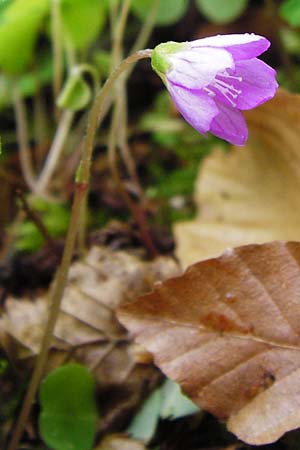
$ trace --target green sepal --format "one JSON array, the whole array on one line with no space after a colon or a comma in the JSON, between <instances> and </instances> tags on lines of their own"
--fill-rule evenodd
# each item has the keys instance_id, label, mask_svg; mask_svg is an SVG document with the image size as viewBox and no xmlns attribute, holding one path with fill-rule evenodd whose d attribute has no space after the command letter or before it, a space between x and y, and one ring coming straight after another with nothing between
<instances>
[{"instance_id":1,"label":"green sepal","mask_svg":"<svg viewBox=\"0 0 300 450\"><path fill-rule=\"evenodd\" d=\"M182 43L172 42L174 41L168 41L170 42L163 43L156 46L153 50L151 60L151 64L154 71L161 77L165 84L166 81L165 74L172 68L172 64L169 58L169 56L182 50L186 49L190 45L186 42Z\"/></svg>"}]
</instances>

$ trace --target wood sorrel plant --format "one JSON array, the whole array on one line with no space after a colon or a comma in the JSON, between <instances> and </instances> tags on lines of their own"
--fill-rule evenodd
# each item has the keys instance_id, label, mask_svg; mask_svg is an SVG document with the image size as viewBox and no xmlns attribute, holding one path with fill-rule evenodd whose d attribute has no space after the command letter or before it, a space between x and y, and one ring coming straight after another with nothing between
<instances>
[{"instance_id":1,"label":"wood sorrel plant","mask_svg":"<svg viewBox=\"0 0 300 450\"><path fill-rule=\"evenodd\" d=\"M8 450L16 450L21 436L44 369L53 332L58 316L77 235L80 218L84 205L89 182L92 155L97 127L105 112L106 105L114 83L129 66L141 59L152 57L152 66L163 80L180 112L187 121L202 134L208 131L232 143L243 145L247 137L247 128L241 110L250 109L268 100L274 96L278 85L275 79L275 71L256 57L269 47L269 41L263 37L251 34L210 37L188 43L177 43L171 42L158 45L153 51L148 49L139 51L126 58L111 75L96 96L90 112L80 165L76 175L75 191L69 227L62 261L53 286L50 302L50 312L35 369Z\"/></svg>"}]
</instances>

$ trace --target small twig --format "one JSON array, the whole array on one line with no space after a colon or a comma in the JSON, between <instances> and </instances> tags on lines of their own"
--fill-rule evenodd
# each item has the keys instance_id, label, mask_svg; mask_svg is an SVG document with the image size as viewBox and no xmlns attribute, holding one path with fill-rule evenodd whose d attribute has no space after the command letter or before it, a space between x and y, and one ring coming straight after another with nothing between
<instances>
[{"instance_id":1,"label":"small twig","mask_svg":"<svg viewBox=\"0 0 300 450\"><path fill-rule=\"evenodd\" d=\"M23 193L20 189L16 189L15 192L21 203L23 209L27 216L34 224L49 246L50 247L56 252L56 247L55 242L49 233L40 216L37 212L32 209L28 203L28 202Z\"/></svg>"}]
</instances>

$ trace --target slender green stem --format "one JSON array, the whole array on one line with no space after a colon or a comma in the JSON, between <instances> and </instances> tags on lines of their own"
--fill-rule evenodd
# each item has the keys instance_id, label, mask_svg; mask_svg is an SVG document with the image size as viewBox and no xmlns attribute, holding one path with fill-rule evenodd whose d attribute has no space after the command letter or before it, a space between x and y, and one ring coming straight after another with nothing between
<instances>
[{"instance_id":1,"label":"slender green stem","mask_svg":"<svg viewBox=\"0 0 300 450\"><path fill-rule=\"evenodd\" d=\"M134 54L140 49L144 47L148 41L149 38L154 27L158 9L159 3L160 0L153 0L152 7L145 22L144 22L139 34L132 48L131 49L130 53ZM111 105L112 101L112 96L104 106L104 110L101 114L98 119L98 126L100 126L102 120L105 116ZM124 80L127 80L131 73L134 67L135 63L133 63L124 74Z\"/></svg>"},{"instance_id":2,"label":"slender green stem","mask_svg":"<svg viewBox=\"0 0 300 450\"><path fill-rule=\"evenodd\" d=\"M14 111L15 112L16 128L19 151L20 161L22 173L27 184L33 192L35 189L35 179L33 167L30 152L28 134L27 123L26 108L22 97L19 92L18 87L15 87L13 95Z\"/></svg>"},{"instance_id":3,"label":"slender green stem","mask_svg":"<svg viewBox=\"0 0 300 450\"><path fill-rule=\"evenodd\" d=\"M153 30L158 11L160 0L153 0L152 3L151 9L149 11L146 21L144 22L139 34L133 46L130 51L130 53L134 53L145 46L147 43ZM130 70L134 69L132 67Z\"/></svg>"},{"instance_id":4,"label":"slender green stem","mask_svg":"<svg viewBox=\"0 0 300 450\"><path fill-rule=\"evenodd\" d=\"M126 81L123 74L115 85L115 105L112 122L118 135L117 143L119 145L123 159L130 177L136 182L137 187L139 187L139 183L137 181L134 162L131 156L127 143L126 131L127 125L127 112L126 89ZM111 31L113 43L112 50L112 66L114 67L122 61L123 53L123 40L126 23L131 3L132 0L127 0L123 2L119 17L111 27L112 31ZM119 125L116 121L116 114L119 118ZM112 160L110 157L108 161Z\"/></svg>"},{"instance_id":5,"label":"slender green stem","mask_svg":"<svg viewBox=\"0 0 300 450\"><path fill-rule=\"evenodd\" d=\"M119 146L122 157L128 172L141 198L144 196L139 182L135 167L135 164L130 152L127 140L127 109L126 86L125 74L118 79L115 88L115 105L112 122L114 125L115 130L113 131L118 135L117 142L114 144ZM122 60L123 52L123 45L122 45L127 16L131 4L131 0L127 0L123 2L119 17L114 27L112 25L112 36L113 40L112 59L113 66L116 66ZM148 233L144 221L138 220L145 215L141 212L136 218L142 236ZM128 203L126 196L123 196L130 209L132 208L132 202ZM146 248L151 240L150 235L146 241ZM154 246L150 245L149 251L152 255ZM111 168L112 172L118 168L117 164L115 162L115 167ZM120 178L116 186L123 184ZM120 122L116 122L116 116L118 116ZM109 158L109 161L114 161L114 158ZM136 215L135 207L132 213ZM114 146L110 146L111 151ZM139 207L137 204L136 206L137 210Z\"/></svg>"},{"instance_id":6,"label":"slender green stem","mask_svg":"<svg viewBox=\"0 0 300 450\"><path fill-rule=\"evenodd\" d=\"M59 314L61 303L66 285L69 268L73 253L83 204L89 184L91 161L95 137L97 129L99 116L101 118L104 111L105 102L112 89L114 83L117 79L130 65L141 59L150 58L152 50L142 50L126 58L115 70L107 80L103 87L97 95L91 110L88 122L87 131L80 165L76 179L76 187L69 226L65 244L64 252L59 270L56 277L50 297L50 310L41 345L41 349L36 361L36 363L33 373L21 410L18 420L12 434L12 438L7 450L17 450L21 438L29 416L31 409L41 378L43 374L48 355L53 333Z\"/></svg>"},{"instance_id":7,"label":"slender green stem","mask_svg":"<svg viewBox=\"0 0 300 450\"><path fill-rule=\"evenodd\" d=\"M12 439L7 450L16 450L17 448L29 415L36 393L38 385L43 374L49 351L49 347L52 339L52 335L59 313L61 302L67 279L67 275L73 252L77 231L77 227L82 199L84 195L84 189L79 185L77 187L74 199L69 227L63 256L60 268L57 275L52 293L49 314L43 337L41 344L41 349L37 359L33 374L24 401L19 417L13 432Z\"/></svg>"},{"instance_id":8,"label":"slender green stem","mask_svg":"<svg viewBox=\"0 0 300 450\"><path fill-rule=\"evenodd\" d=\"M120 62L122 55L121 56L122 50L122 43L127 19L130 8L131 2L133 0L124 0L122 4L121 10L116 24L112 24L113 49L112 54L112 67L113 67Z\"/></svg>"},{"instance_id":9,"label":"slender green stem","mask_svg":"<svg viewBox=\"0 0 300 450\"><path fill-rule=\"evenodd\" d=\"M121 61L121 53L122 41L125 28L126 22L130 7L131 0L125 0L122 2L121 11L118 17L117 12L118 2L114 2L110 7L111 11L111 22L113 33L113 41L111 63L112 68L116 67ZM85 239L86 227L88 211L87 198L87 194L85 200L82 206L81 219L81 223L78 238L78 251L81 256L84 254L85 246Z\"/></svg>"},{"instance_id":10,"label":"slender green stem","mask_svg":"<svg viewBox=\"0 0 300 450\"><path fill-rule=\"evenodd\" d=\"M146 50L141 50L129 56L121 62L121 63L112 73L103 86L103 87L97 95L91 111L90 118L88 125L85 143L85 150L82 159L82 181L84 182L89 179L90 166L94 140L99 121L103 119L104 114L106 111L106 103L112 91L113 86L117 78L131 65L142 59L150 58L152 53L152 49L144 49Z\"/></svg>"},{"instance_id":11,"label":"slender green stem","mask_svg":"<svg viewBox=\"0 0 300 450\"><path fill-rule=\"evenodd\" d=\"M53 174L56 168L64 146L66 138L69 132L74 116L74 111L66 110L62 115L59 122L56 133L49 151L42 171L36 183L35 190L35 194L41 194L45 192Z\"/></svg>"},{"instance_id":12,"label":"slender green stem","mask_svg":"<svg viewBox=\"0 0 300 450\"><path fill-rule=\"evenodd\" d=\"M36 162L37 167L40 167L46 151L49 138L48 119L45 102L40 90L40 88L33 99L33 123L34 127L35 149L35 156Z\"/></svg>"},{"instance_id":13,"label":"slender green stem","mask_svg":"<svg viewBox=\"0 0 300 450\"><path fill-rule=\"evenodd\" d=\"M115 23L117 16L119 4L119 0L111 0L107 3L109 3L109 17L111 25Z\"/></svg>"},{"instance_id":14,"label":"slender green stem","mask_svg":"<svg viewBox=\"0 0 300 450\"><path fill-rule=\"evenodd\" d=\"M52 41L53 61L53 73L54 71L53 80L53 90L54 98L58 98L57 97L61 89L63 74L63 53L62 42L61 23L60 0L52 0L51 5L51 37Z\"/></svg>"}]
</instances>

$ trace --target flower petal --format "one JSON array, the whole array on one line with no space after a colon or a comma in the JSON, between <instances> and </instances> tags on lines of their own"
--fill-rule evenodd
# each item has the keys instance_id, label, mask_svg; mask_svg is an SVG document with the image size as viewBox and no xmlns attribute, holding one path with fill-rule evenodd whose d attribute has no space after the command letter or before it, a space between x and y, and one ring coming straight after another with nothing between
<instances>
[{"instance_id":1,"label":"flower petal","mask_svg":"<svg viewBox=\"0 0 300 450\"><path fill-rule=\"evenodd\" d=\"M270 42L265 37L251 33L252 34L247 33L243 34L237 34L219 35L196 40L189 43L193 48L210 47L224 48L231 53L235 60L250 59L255 57L261 54L267 50L270 46Z\"/></svg>"},{"instance_id":2,"label":"flower petal","mask_svg":"<svg viewBox=\"0 0 300 450\"><path fill-rule=\"evenodd\" d=\"M276 71L259 59L253 58L255 59L237 62L235 72L237 75L242 77L242 83L235 80L230 80L232 85L237 89L242 91L238 96L236 100L236 106L238 109L245 110L251 109L261 104L274 97L278 86L276 79Z\"/></svg>"},{"instance_id":3,"label":"flower petal","mask_svg":"<svg viewBox=\"0 0 300 450\"><path fill-rule=\"evenodd\" d=\"M215 135L233 144L241 146L245 144L248 136L248 131L246 123L244 118L242 114L239 110L227 107L218 103L219 113L213 120L210 127L209 131Z\"/></svg>"},{"instance_id":4,"label":"flower petal","mask_svg":"<svg viewBox=\"0 0 300 450\"><path fill-rule=\"evenodd\" d=\"M179 111L187 122L198 131L203 134L207 132L210 128L213 118L219 114L219 110L213 99L209 97L206 93L199 91L194 91L169 83L168 84L168 89L173 100Z\"/></svg>"},{"instance_id":5,"label":"flower petal","mask_svg":"<svg viewBox=\"0 0 300 450\"><path fill-rule=\"evenodd\" d=\"M223 71L230 68L234 68L234 62L230 53L224 49L208 48L202 48L194 49L188 48L188 49L174 53L169 58L172 68L167 73L167 79L174 84L190 89L200 89L203 87L208 85L215 77L218 72Z\"/></svg>"}]
</instances>

